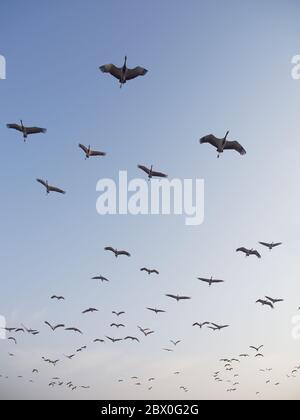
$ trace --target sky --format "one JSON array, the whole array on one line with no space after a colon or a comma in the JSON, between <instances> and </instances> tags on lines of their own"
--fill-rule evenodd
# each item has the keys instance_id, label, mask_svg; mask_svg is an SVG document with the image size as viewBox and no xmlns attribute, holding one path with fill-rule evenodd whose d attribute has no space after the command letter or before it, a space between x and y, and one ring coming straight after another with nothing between
<instances>
[{"instance_id":1,"label":"sky","mask_svg":"<svg viewBox=\"0 0 300 420\"><path fill-rule=\"evenodd\" d=\"M300 82L291 78L292 56L300 54L299 2L295 0L229 1L179 0L152 1L90 0L37 1L3 0L0 19L0 54L6 58L6 80L0 80L0 174L1 216L0 313L11 327L24 325L40 330L39 336L16 334L17 345L7 339L0 341L0 398L7 399L299 399L299 378L286 378L299 363L300 341L292 338L292 318L297 315L300 304L299 263L300 203L298 185L300 171L298 161L300 126L299 112ZM170 179L203 179L205 184L205 217L201 226L185 226L184 216L140 216L122 215L100 216L96 211L97 181L104 178L118 179L119 170L127 170L129 179L145 176L136 168L139 163L167 172ZM236 393L228 394L226 380L232 380L232 373L226 372L218 360L250 352L249 346L264 344L264 359L249 358L236 367L240 384ZM149 70L146 76L129 82L120 90L117 80L99 71L100 64L111 63L122 66L126 54L129 67L142 66ZM210 133L222 138L227 131L248 150L243 157L234 152L226 152L218 159L212 146L199 144L199 138ZM21 120L27 125L47 127L47 134L32 136L25 145L20 134L6 128L6 124ZM93 339L138 334L141 343L94 344ZM68 191L65 196L47 195L35 180L38 176ZM231 325L220 333L192 328L193 321L207 321ZM47 321L79 327L85 333L81 336L61 330L54 333L43 323ZM85 160L77 144L83 143L108 154L104 158ZM273 310L256 305L254 301L267 295L286 299ZM64 386L49 388L48 384L57 375L62 381L90 387L72 392ZM234 251L240 246L259 249L263 259L246 258ZM117 321L125 323L124 331L111 329L112 310L123 310L127 313ZM107 245L129 250L132 256L117 259L103 250ZM198 276L223 278L226 283L209 288L197 280ZM166 292L192 296L191 301L176 303L165 297ZM282 246L270 252L259 245L258 241L283 241ZM157 268L161 274L149 277L139 271L142 266ZM152 336L143 338L137 329L138 325L156 330ZM85 344L88 349L69 361L64 357ZM109 284L100 284L90 279L99 273L109 278ZM164 308L167 312L157 316L146 310L148 306ZM42 356L60 360L56 367L43 363ZM182 340L172 353L162 351L177 339ZM211 375L220 369L224 383L216 383ZM80 313L88 307L98 307L99 313L85 315ZM67 299L60 303L49 300L53 294L61 294ZM139 376L142 386L135 386L131 376ZM147 379L156 377L150 392ZM258 371L273 367L270 375ZM186 386L190 391L184 394L179 386ZM34 367L40 371L38 375L31 374Z\"/></svg>"}]
</instances>

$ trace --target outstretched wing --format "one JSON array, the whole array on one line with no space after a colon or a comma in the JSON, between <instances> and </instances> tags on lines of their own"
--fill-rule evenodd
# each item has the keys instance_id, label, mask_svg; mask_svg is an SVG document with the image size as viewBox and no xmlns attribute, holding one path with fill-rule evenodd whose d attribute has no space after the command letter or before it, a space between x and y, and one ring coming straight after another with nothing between
<instances>
[{"instance_id":1,"label":"outstretched wing","mask_svg":"<svg viewBox=\"0 0 300 420\"><path fill-rule=\"evenodd\" d=\"M161 172L152 171L152 176L155 177L166 178L169 176Z\"/></svg>"},{"instance_id":2,"label":"outstretched wing","mask_svg":"<svg viewBox=\"0 0 300 420\"><path fill-rule=\"evenodd\" d=\"M253 250L255 251L251 251L252 256L253 255L255 255L259 258L261 258L261 256L257 250Z\"/></svg>"},{"instance_id":3,"label":"outstretched wing","mask_svg":"<svg viewBox=\"0 0 300 420\"><path fill-rule=\"evenodd\" d=\"M18 131L23 132L22 127L20 125L13 123L11 124L7 124L7 128L14 129Z\"/></svg>"},{"instance_id":4,"label":"outstretched wing","mask_svg":"<svg viewBox=\"0 0 300 420\"><path fill-rule=\"evenodd\" d=\"M191 297L185 296L179 296L178 299L181 300L187 300L191 299Z\"/></svg>"},{"instance_id":5,"label":"outstretched wing","mask_svg":"<svg viewBox=\"0 0 300 420\"><path fill-rule=\"evenodd\" d=\"M38 127L26 127L26 130L27 134L31 134L46 133L47 131L47 129Z\"/></svg>"},{"instance_id":6,"label":"outstretched wing","mask_svg":"<svg viewBox=\"0 0 300 420\"><path fill-rule=\"evenodd\" d=\"M146 167L142 165L138 165L138 168L142 170L147 174L149 175L150 174L150 170Z\"/></svg>"},{"instance_id":7,"label":"outstretched wing","mask_svg":"<svg viewBox=\"0 0 300 420\"><path fill-rule=\"evenodd\" d=\"M271 245L268 243L264 242L260 242L258 243L264 246L268 247Z\"/></svg>"},{"instance_id":8,"label":"outstretched wing","mask_svg":"<svg viewBox=\"0 0 300 420\"><path fill-rule=\"evenodd\" d=\"M106 154L105 152L97 151L90 151L90 156L105 156Z\"/></svg>"},{"instance_id":9,"label":"outstretched wing","mask_svg":"<svg viewBox=\"0 0 300 420\"><path fill-rule=\"evenodd\" d=\"M108 73L110 74L117 79L120 80L122 76L122 68L119 68L112 64L106 64L99 67L99 69L104 73Z\"/></svg>"},{"instance_id":10,"label":"outstretched wing","mask_svg":"<svg viewBox=\"0 0 300 420\"><path fill-rule=\"evenodd\" d=\"M224 149L233 150L237 151L240 155L245 155L246 153L246 151L239 142L235 141L226 141L224 148Z\"/></svg>"},{"instance_id":11,"label":"outstretched wing","mask_svg":"<svg viewBox=\"0 0 300 420\"><path fill-rule=\"evenodd\" d=\"M56 192L61 194L65 194L67 193L63 190L59 188L52 186L50 186L48 187L49 191Z\"/></svg>"},{"instance_id":12,"label":"outstretched wing","mask_svg":"<svg viewBox=\"0 0 300 420\"><path fill-rule=\"evenodd\" d=\"M216 148L220 148L219 147L221 144L222 140L216 137L212 134L205 136L200 139L200 144L204 144L206 143L210 144Z\"/></svg>"},{"instance_id":13,"label":"outstretched wing","mask_svg":"<svg viewBox=\"0 0 300 420\"><path fill-rule=\"evenodd\" d=\"M271 246L276 247L282 245L282 244L280 241L279 243L275 243Z\"/></svg>"},{"instance_id":14,"label":"outstretched wing","mask_svg":"<svg viewBox=\"0 0 300 420\"><path fill-rule=\"evenodd\" d=\"M120 250L122 251L118 251L118 255L124 255L129 257L132 255L130 253L124 250Z\"/></svg>"},{"instance_id":15,"label":"outstretched wing","mask_svg":"<svg viewBox=\"0 0 300 420\"><path fill-rule=\"evenodd\" d=\"M249 250L244 247L241 247L237 249L236 252L240 252L247 253L248 251Z\"/></svg>"},{"instance_id":16,"label":"outstretched wing","mask_svg":"<svg viewBox=\"0 0 300 420\"><path fill-rule=\"evenodd\" d=\"M81 148L84 152L85 153L87 154L88 152L88 148L82 144L79 144L79 148Z\"/></svg>"},{"instance_id":17,"label":"outstretched wing","mask_svg":"<svg viewBox=\"0 0 300 420\"><path fill-rule=\"evenodd\" d=\"M139 76L143 76L149 71L139 66L132 69L127 69L126 76L126 80L131 80Z\"/></svg>"},{"instance_id":18,"label":"outstretched wing","mask_svg":"<svg viewBox=\"0 0 300 420\"><path fill-rule=\"evenodd\" d=\"M46 188L47 188L47 185L45 181L41 179L36 179L37 182L41 184Z\"/></svg>"},{"instance_id":19,"label":"outstretched wing","mask_svg":"<svg viewBox=\"0 0 300 420\"><path fill-rule=\"evenodd\" d=\"M210 280L205 278L199 278L197 279L203 282L210 283Z\"/></svg>"},{"instance_id":20,"label":"outstretched wing","mask_svg":"<svg viewBox=\"0 0 300 420\"><path fill-rule=\"evenodd\" d=\"M222 283L225 281L223 280L211 280L212 283Z\"/></svg>"},{"instance_id":21,"label":"outstretched wing","mask_svg":"<svg viewBox=\"0 0 300 420\"><path fill-rule=\"evenodd\" d=\"M113 252L114 254L116 251L114 248L110 247L105 247L104 250Z\"/></svg>"},{"instance_id":22,"label":"outstretched wing","mask_svg":"<svg viewBox=\"0 0 300 420\"><path fill-rule=\"evenodd\" d=\"M166 294L166 297L170 297L171 298L176 299L178 298L174 295L170 294Z\"/></svg>"}]
</instances>

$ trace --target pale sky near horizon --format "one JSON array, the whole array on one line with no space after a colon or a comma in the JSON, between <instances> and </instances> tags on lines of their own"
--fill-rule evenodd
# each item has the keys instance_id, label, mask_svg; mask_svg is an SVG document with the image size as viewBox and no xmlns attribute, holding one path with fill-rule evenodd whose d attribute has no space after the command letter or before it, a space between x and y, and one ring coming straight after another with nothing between
<instances>
[{"instance_id":1,"label":"pale sky near horizon","mask_svg":"<svg viewBox=\"0 0 300 420\"><path fill-rule=\"evenodd\" d=\"M300 82L291 78L292 57L300 53L299 2L295 0L237 1L122 0L2 1L0 21L0 52L7 60L7 80L0 80L0 136L1 140L0 169L1 219L0 314L6 317L8 326L25 325L40 331L38 336L15 334L18 344L0 339L0 376L0 395L2 399L58 398L129 399L253 399L260 392L260 399L299 399L299 377L290 379L286 377L300 362L300 341L292 338L292 318L300 312L299 220ZM203 179L205 183L205 217L202 226L186 227L182 216L99 216L96 211L96 182L102 178L118 179L119 170L127 170L129 178L141 176L136 164L153 165L173 178ZM129 82L120 90L116 80L98 70L99 66L106 63L122 64L126 53L129 67L140 65L149 70L146 76ZM199 144L199 138L211 132L222 138L227 131L247 149L246 157L227 151L218 159L212 146ZM218 359L235 357L246 352L252 356L236 367L240 384L236 393L228 394L226 380L233 380L231 372L222 373L223 383L219 384L212 379L212 373L224 369ZM32 136L25 145L20 134L6 128L6 124L21 120L26 124L47 127L47 134ZM141 343L92 344L94 338L138 335ZM67 190L66 196L47 195L35 181L38 176ZM65 386L49 389L48 384L54 376L78 385L90 385L92 389L70 392ZM79 142L107 152L105 158L85 160L78 147ZM82 328L84 336L61 331L53 333L43 322L47 321ZM210 321L231 326L220 333L191 327L194 321ZM254 301L266 295L286 299L273 310L256 305ZM102 249L108 245L129 250L133 257L116 259ZM234 252L240 246L259 249L263 259L247 258ZM196 280L198 276L223 278L226 283L209 288ZM176 303L165 297L166 292L192 296L191 301ZM270 252L259 245L258 241L283 241L283 246ZM264 359L256 360L248 346L264 344ZM139 271L142 266L158 268L160 276L150 277ZM155 330L153 336L143 338L137 329L137 324ZM63 357L84 345L89 348L70 361ZM110 283L101 285L89 278L98 274L108 276ZM148 306L164 308L167 313L156 316L146 310ZM182 340L171 354L161 350L177 339ZM61 360L55 368L41 361L42 356ZM54 294L66 296L65 302L52 302L49 297ZM87 307L100 308L97 314L81 315ZM116 331L109 325L117 320L127 327ZM115 318L111 313L114 309L127 311L123 317ZM142 386L135 386L130 376L139 376ZM147 379L156 377L150 392ZM258 371L273 367L271 375ZM188 387L186 395L178 388L182 385ZM34 367L39 370L38 376L31 373ZM172 373L182 371L178 378Z\"/></svg>"}]
</instances>

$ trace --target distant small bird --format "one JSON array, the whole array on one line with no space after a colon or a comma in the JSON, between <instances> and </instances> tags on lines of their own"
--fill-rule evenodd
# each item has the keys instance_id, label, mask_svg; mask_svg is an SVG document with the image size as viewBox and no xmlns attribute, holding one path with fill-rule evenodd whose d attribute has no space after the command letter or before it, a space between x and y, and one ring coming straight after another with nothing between
<instances>
[{"instance_id":1,"label":"distant small bird","mask_svg":"<svg viewBox=\"0 0 300 420\"><path fill-rule=\"evenodd\" d=\"M211 134L201 138L200 140L200 144L208 143L213 146L217 149L218 155L218 159L222 153L226 150L233 150L237 151L240 155L245 155L246 151L239 142L235 141L228 141L227 138L229 134L228 130L224 138L218 138Z\"/></svg>"},{"instance_id":2,"label":"distant small bird","mask_svg":"<svg viewBox=\"0 0 300 420\"><path fill-rule=\"evenodd\" d=\"M264 357L264 355L260 353L259 353L255 355L256 359L258 357Z\"/></svg>"},{"instance_id":3,"label":"distant small bird","mask_svg":"<svg viewBox=\"0 0 300 420\"><path fill-rule=\"evenodd\" d=\"M140 341L137 337L131 336L127 336L123 339L126 340L130 339L131 341L135 341L140 342Z\"/></svg>"},{"instance_id":4,"label":"distant small bird","mask_svg":"<svg viewBox=\"0 0 300 420\"><path fill-rule=\"evenodd\" d=\"M123 255L129 257L132 255L128 252L124 250L118 250L111 247L105 247L104 250L109 251L114 253L116 258L121 255Z\"/></svg>"},{"instance_id":5,"label":"distant small bird","mask_svg":"<svg viewBox=\"0 0 300 420\"><path fill-rule=\"evenodd\" d=\"M214 327L207 327L212 329L215 330L219 330L219 331L221 330L229 327L229 325L220 325L212 323L210 324Z\"/></svg>"},{"instance_id":6,"label":"distant small bird","mask_svg":"<svg viewBox=\"0 0 300 420\"><path fill-rule=\"evenodd\" d=\"M105 337L111 341L111 342L115 343L124 340L121 338L112 338L108 336Z\"/></svg>"},{"instance_id":7,"label":"distant small bird","mask_svg":"<svg viewBox=\"0 0 300 420\"><path fill-rule=\"evenodd\" d=\"M126 313L123 311L118 312L114 311L112 311L112 313L119 317L120 316L124 314Z\"/></svg>"},{"instance_id":8,"label":"distant small bird","mask_svg":"<svg viewBox=\"0 0 300 420\"><path fill-rule=\"evenodd\" d=\"M145 267L144 267L140 269L140 271L144 271L148 273L148 275L155 274L159 275L159 272L155 269L149 269Z\"/></svg>"},{"instance_id":9,"label":"distant small bird","mask_svg":"<svg viewBox=\"0 0 300 420\"><path fill-rule=\"evenodd\" d=\"M153 308L146 307L148 308L145 308L151 311L156 313L156 314L160 313L164 313L167 311L164 310Z\"/></svg>"},{"instance_id":10,"label":"distant small bird","mask_svg":"<svg viewBox=\"0 0 300 420\"><path fill-rule=\"evenodd\" d=\"M268 306L272 308L273 310L274 308L274 306L271 302L261 299L257 300L256 303L259 303L263 305L261 306Z\"/></svg>"},{"instance_id":11,"label":"distant small bird","mask_svg":"<svg viewBox=\"0 0 300 420\"><path fill-rule=\"evenodd\" d=\"M94 339L93 342L95 343L100 342L98 343L103 343L106 341L102 339Z\"/></svg>"},{"instance_id":12,"label":"distant small bird","mask_svg":"<svg viewBox=\"0 0 300 420\"><path fill-rule=\"evenodd\" d=\"M111 74L114 77L119 80L120 86L120 87L128 81L140 76L143 76L149 71L139 66L132 69L127 68L127 56L125 56L125 60L123 66L124 67L119 68L112 64L106 64L99 67L99 68L102 72Z\"/></svg>"},{"instance_id":13,"label":"distant small bird","mask_svg":"<svg viewBox=\"0 0 300 420\"><path fill-rule=\"evenodd\" d=\"M15 333L21 332L25 333L25 330L22 328L17 328L15 331Z\"/></svg>"},{"instance_id":14,"label":"distant small bird","mask_svg":"<svg viewBox=\"0 0 300 420\"><path fill-rule=\"evenodd\" d=\"M76 352L82 352L82 351L87 349L87 346L82 346L82 347L76 350Z\"/></svg>"},{"instance_id":15,"label":"distant small bird","mask_svg":"<svg viewBox=\"0 0 300 420\"><path fill-rule=\"evenodd\" d=\"M166 294L165 296L173 299L177 301L178 303L181 300L187 300L191 299L191 297L183 296L176 295L170 294Z\"/></svg>"},{"instance_id":16,"label":"distant small bird","mask_svg":"<svg viewBox=\"0 0 300 420\"><path fill-rule=\"evenodd\" d=\"M148 176L149 181L152 177L165 178L169 177L165 174L161 172L158 172L153 170L153 166L149 167L151 168L149 170L146 166L140 165L138 165L138 168L145 172Z\"/></svg>"},{"instance_id":17,"label":"distant small bird","mask_svg":"<svg viewBox=\"0 0 300 420\"><path fill-rule=\"evenodd\" d=\"M98 280L102 282L109 282L109 280L101 275L93 277L92 276L92 280Z\"/></svg>"},{"instance_id":18,"label":"distant small bird","mask_svg":"<svg viewBox=\"0 0 300 420\"><path fill-rule=\"evenodd\" d=\"M111 326L109 327L117 327L115 328L125 327L125 325L123 324L119 324L113 323L109 325Z\"/></svg>"},{"instance_id":19,"label":"distant small bird","mask_svg":"<svg viewBox=\"0 0 300 420\"><path fill-rule=\"evenodd\" d=\"M268 248L269 248L270 251L274 248L279 246L283 244L281 242L275 243L274 242L270 243L263 242L259 242L259 244L260 244Z\"/></svg>"},{"instance_id":20,"label":"distant small bird","mask_svg":"<svg viewBox=\"0 0 300 420\"><path fill-rule=\"evenodd\" d=\"M32 372L33 373L38 373L38 370L37 369L33 369Z\"/></svg>"},{"instance_id":21,"label":"distant small bird","mask_svg":"<svg viewBox=\"0 0 300 420\"><path fill-rule=\"evenodd\" d=\"M214 277L209 278L211 279L203 278L199 278L197 279L203 282L208 283L210 287L213 284L223 283L225 281L223 280L217 280L212 278Z\"/></svg>"},{"instance_id":22,"label":"distant small bird","mask_svg":"<svg viewBox=\"0 0 300 420\"><path fill-rule=\"evenodd\" d=\"M46 188L46 193L49 194L51 192L56 192L61 194L65 194L67 193L63 190L59 188L52 186L48 184L48 181L45 181L41 179L37 179L35 180Z\"/></svg>"},{"instance_id":23,"label":"distant small bird","mask_svg":"<svg viewBox=\"0 0 300 420\"><path fill-rule=\"evenodd\" d=\"M174 350L167 348L163 348L164 351L169 352L173 352Z\"/></svg>"},{"instance_id":24,"label":"distant small bird","mask_svg":"<svg viewBox=\"0 0 300 420\"><path fill-rule=\"evenodd\" d=\"M265 345L262 345L258 347L252 346L248 347L256 351L257 354L264 346Z\"/></svg>"},{"instance_id":25,"label":"distant small bird","mask_svg":"<svg viewBox=\"0 0 300 420\"><path fill-rule=\"evenodd\" d=\"M176 346L182 341L180 340L175 341L171 340L170 340L171 343L175 346Z\"/></svg>"},{"instance_id":26,"label":"distant small bird","mask_svg":"<svg viewBox=\"0 0 300 420\"><path fill-rule=\"evenodd\" d=\"M55 295L51 296L52 301L54 299L55 299L59 301L61 300L65 300L66 299L62 296L58 296Z\"/></svg>"},{"instance_id":27,"label":"distant small bird","mask_svg":"<svg viewBox=\"0 0 300 420\"><path fill-rule=\"evenodd\" d=\"M105 156L106 154L106 153L98 151L95 151L91 149L90 145L87 147L82 144L79 144L79 148L85 153L85 159L89 159L91 157L101 156Z\"/></svg>"},{"instance_id":28,"label":"distant small bird","mask_svg":"<svg viewBox=\"0 0 300 420\"><path fill-rule=\"evenodd\" d=\"M14 129L22 133L23 135L24 141L25 143L28 136L29 135L42 133L46 133L47 130L45 128L35 127L25 127L23 124L22 120L20 121L21 125L13 123L11 124L7 124L7 128L12 129Z\"/></svg>"},{"instance_id":29,"label":"distant small bird","mask_svg":"<svg viewBox=\"0 0 300 420\"><path fill-rule=\"evenodd\" d=\"M239 357L242 357L244 358L251 357L247 354L240 354Z\"/></svg>"},{"instance_id":30,"label":"distant small bird","mask_svg":"<svg viewBox=\"0 0 300 420\"><path fill-rule=\"evenodd\" d=\"M54 331L59 328L63 328L66 326L63 324L58 324L54 326L53 326L47 321L43 322L53 330L51 331Z\"/></svg>"},{"instance_id":31,"label":"distant small bird","mask_svg":"<svg viewBox=\"0 0 300 420\"><path fill-rule=\"evenodd\" d=\"M15 338L13 337L8 337L8 340L14 341L15 344L17 344L17 342Z\"/></svg>"},{"instance_id":32,"label":"distant small bird","mask_svg":"<svg viewBox=\"0 0 300 420\"><path fill-rule=\"evenodd\" d=\"M81 313L84 314L96 312L98 312L98 309L94 308L89 308L85 310Z\"/></svg>"},{"instance_id":33,"label":"distant small bird","mask_svg":"<svg viewBox=\"0 0 300 420\"><path fill-rule=\"evenodd\" d=\"M259 252L254 249L248 249L243 247L236 249L236 252L242 252L244 253L246 257L250 257L250 255L255 255L258 257L256 258L261 258L261 256Z\"/></svg>"},{"instance_id":34,"label":"distant small bird","mask_svg":"<svg viewBox=\"0 0 300 420\"><path fill-rule=\"evenodd\" d=\"M66 355L64 356L70 360L74 357L75 357L75 354L71 354L73 355Z\"/></svg>"}]
</instances>

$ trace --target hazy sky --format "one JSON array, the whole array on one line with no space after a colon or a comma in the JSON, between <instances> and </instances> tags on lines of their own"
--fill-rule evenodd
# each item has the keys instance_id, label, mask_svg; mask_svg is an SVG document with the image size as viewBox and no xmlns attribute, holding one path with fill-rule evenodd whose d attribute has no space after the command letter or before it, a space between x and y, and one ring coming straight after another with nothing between
<instances>
[{"instance_id":1,"label":"hazy sky","mask_svg":"<svg viewBox=\"0 0 300 420\"><path fill-rule=\"evenodd\" d=\"M0 21L0 53L7 61L7 80L0 80L0 173L1 216L0 313L6 317L8 326L24 325L41 330L38 336L17 334L18 345L8 341L0 340L0 373L10 379L0 378L0 398L84 398L107 399L254 398L258 390L262 398L299 398L299 379L287 379L285 375L300 363L300 342L292 338L292 318L300 305L300 268L299 264L300 202L299 198L300 82L291 78L291 58L300 53L299 0L238 1L170 0L148 2L137 0L52 0L2 0ZM119 170L127 170L130 178L141 176L136 164L153 165L173 178L205 179L205 221L200 227L185 227L183 216L99 216L96 211L96 182L102 178L117 179ZM223 368L218 359L250 351L248 346L265 344L263 360L250 359L237 366L240 385L237 394L225 393L230 384L216 384L212 373ZM117 81L99 71L99 65L111 62L121 66L126 53L129 67L140 65L150 70L146 76L130 82L120 90ZM243 158L234 152L227 152L218 160L212 146L199 144L199 138L211 132L222 138L230 128L230 138L239 140L248 152ZM17 122L22 118L25 124L47 127L47 135L32 136L25 145L20 134L6 129L6 123ZM93 338L139 335L142 343L92 344ZM90 385L91 389L72 392L63 387L50 389L47 384L55 376L78 385ZM67 196L47 195L35 181L38 176L67 190ZM108 153L105 158L86 161L78 146L79 141ZM82 328L84 336L61 331L53 333L43 324L45 320ZM192 322L206 320L231 326L220 333L192 328ZM285 298L274 310L256 305L254 301L266 295ZM263 259L245 258L234 251L241 245L260 249ZM116 259L102 249L108 245L128 249L133 257ZM226 279L224 284L209 288L197 280L197 276L213 276ZM165 292L193 296L191 301L177 304L165 297ZM258 245L258 241L282 241L285 245L271 252ZM138 270L144 266L155 267L161 272L158 277L149 277ZM137 324L155 330L155 334L144 339L137 330ZM84 345L89 349L70 361L63 357ZM112 280L108 284L99 284L89 278L100 273ZM157 317L146 310L147 306L160 307L168 311ZM55 368L41 361L42 356L62 360ZM170 339L182 339L172 354L161 349L172 346ZM111 329L110 323L117 320L126 324L124 331ZM50 300L51 294L63 294L67 300L59 304ZM90 306L100 308L97 314L81 315L82 311ZM118 320L110 313L114 310L124 310L127 314ZM135 386L130 376L141 377L142 387ZM269 376L258 371L271 366L274 370ZM157 378L149 392L147 379L153 376ZM179 390L181 384L191 391L186 394ZM30 374L33 368L39 369L39 375ZM234 375L221 374L225 381ZM183 373L177 377L172 374L178 370ZM264 384L270 378L273 385Z\"/></svg>"}]
</instances>

